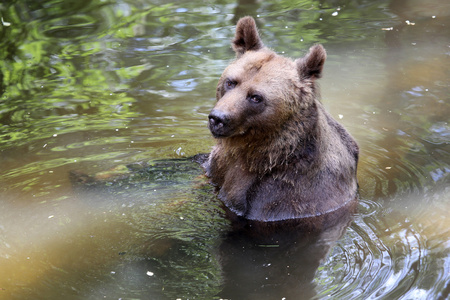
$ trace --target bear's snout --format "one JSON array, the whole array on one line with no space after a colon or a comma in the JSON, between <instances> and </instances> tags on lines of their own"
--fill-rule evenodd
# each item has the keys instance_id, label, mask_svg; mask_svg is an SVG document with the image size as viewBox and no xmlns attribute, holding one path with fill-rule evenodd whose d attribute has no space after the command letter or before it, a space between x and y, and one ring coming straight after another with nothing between
<instances>
[{"instance_id":1,"label":"bear's snout","mask_svg":"<svg viewBox=\"0 0 450 300\"><path fill-rule=\"evenodd\" d=\"M224 113L223 112L216 109L213 109L209 115L208 117L209 119L209 128L214 137L218 138L220 137L224 137L228 135L228 126L227 126L230 120L230 118Z\"/></svg>"}]
</instances>

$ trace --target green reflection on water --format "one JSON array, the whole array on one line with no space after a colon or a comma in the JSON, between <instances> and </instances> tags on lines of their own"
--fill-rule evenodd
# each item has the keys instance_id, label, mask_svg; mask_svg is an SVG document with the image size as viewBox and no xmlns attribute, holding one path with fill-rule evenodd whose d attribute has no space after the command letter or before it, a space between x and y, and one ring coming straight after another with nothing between
<instances>
[{"instance_id":1,"label":"green reflection on water","mask_svg":"<svg viewBox=\"0 0 450 300\"><path fill-rule=\"evenodd\" d=\"M448 241L448 197L445 188L449 181L448 119L449 111L447 38L449 25L444 1L433 1L427 4L404 0L380 1L178 1L171 3L164 1L24 1L0 3L0 152L2 163L0 186L0 250L2 269L11 272L0 276L0 297L14 293L27 296L46 295L50 299L61 299L61 294L96 299L106 295L141 298L214 297L224 284L220 258L215 251L229 225L223 217L212 189L195 187L197 182L178 169L179 178L163 186L156 176L131 177L126 181L108 183L94 191L78 193L69 181L69 171L76 169L94 175L132 162L186 156L208 151L213 143L206 128L207 115L214 102L215 84L223 69L234 56L229 45L237 18L246 15L256 16L264 42L278 52L299 58L314 43L324 43L329 53L322 85L324 105L355 135L362 149L359 177L363 199L355 224L317 271L317 297L327 298L332 293L361 296L359 288L382 295L387 281L395 296L415 297L414 290L435 299L447 287ZM418 280L411 284L408 280L417 275ZM355 280L348 286L346 275ZM377 274L371 281L365 274ZM159 166L162 174L168 170Z\"/></svg>"},{"instance_id":2,"label":"green reflection on water","mask_svg":"<svg viewBox=\"0 0 450 300\"><path fill-rule=\"evenodd\" d=\"M150 14L163 14L170 5L165 5L142 9L138 15L131 11L125 13L120 6L110 5L101 1L91 1L57 2L41 5L36 2L22 2L2 6L2 19L10 25L2 27L2 42L0 54L1 86L0 121L2 125L0 135L3 147L17 146L25 142L59 133L106 129L117 120L123 120L122 127L127 125L125 120L141 115L132 108L135 99L127 94L130 80L138 76L151 67L148 63L125 67L117 65L117 53L111 43L117 43L117 39L124 38L125 29L131 32L136 25L135 20ZM132 8L128 4L123 8ZM56 120L60 124L53 124Z\"/></svg>"}]
</instances>

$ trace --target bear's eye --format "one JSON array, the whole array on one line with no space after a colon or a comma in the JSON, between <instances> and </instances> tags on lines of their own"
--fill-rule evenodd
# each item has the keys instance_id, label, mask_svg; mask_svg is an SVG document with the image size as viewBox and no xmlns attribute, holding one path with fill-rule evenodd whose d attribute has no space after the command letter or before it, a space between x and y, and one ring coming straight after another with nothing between
<instances>
[{"instance_id":1,"label":"bear's eye","mask_svg":"<svg viewBox=\"0 0 450 300\"><path fill-rule=\"evenodd\" d=\"M226 80L225 82L225 86L226 90L229 90L234 88L237 84L235 81L231 80Z\"/></svg>"},{"instance_id":2,"label":"bear's eye","mask_svg":"<svg viewBox=\"0 0 450 300\"><path fill-rule=\"evenodd\" d=\"M253 103L261 103L263 100L262 96L258 95L251 95L249 98L249 100Z\"/></svg>"}]
</instances>

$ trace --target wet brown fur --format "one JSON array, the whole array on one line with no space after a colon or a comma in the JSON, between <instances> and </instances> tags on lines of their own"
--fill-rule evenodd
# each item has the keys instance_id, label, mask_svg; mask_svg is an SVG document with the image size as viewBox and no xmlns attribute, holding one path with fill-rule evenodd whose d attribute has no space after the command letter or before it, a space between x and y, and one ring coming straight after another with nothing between
<instances>
[{"instance_id":1,"label":"wet brown fur","mask_svg":"<svg viewBox=\"0 0 450 300\"><path fill-rule=\"evenodd\" d=\"M327 53L321 45L314 45L306 56L295 61L278 55L263 45L258 33L254 20L250 17L245 17L238 22L234 39L232 45L237 57L225 70L218 83L216 95L217 102L210 116L210 130L218 140L207 161L203 164L206 174L219 189L219 197L229 209L237 215L251 220L266 221L275 221L316 216L338 209L356 198L357 190L356 169L359 151L356 143L346 130L327 113L318 99L318 93L315 81L320 77ZM220 115L223 123L211 120L215 114ZM256 103L251 99L263 99Z\"/></svg>"}]
</instances>

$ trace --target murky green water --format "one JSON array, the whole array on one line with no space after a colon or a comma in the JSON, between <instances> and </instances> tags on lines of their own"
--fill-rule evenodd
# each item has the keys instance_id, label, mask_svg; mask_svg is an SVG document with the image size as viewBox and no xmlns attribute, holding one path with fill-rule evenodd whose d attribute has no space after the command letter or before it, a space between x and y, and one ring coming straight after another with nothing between
<instances>
[{"instance_id":1,"label":"murky green water","mask_svg":"<svg viewBox=\"0 0 450 300\"><path fill-rule=\"evenodd\" d=\"M447 299L450 291L450 185L450 96L450 7L447 1L394 0L390 1L173 1L57 1L17 1L0 3L0 157L0 299L422 299ZM278 52L293 57L302 56L311 45L320 41L329 52L321 85L323 103L352 133L361 147L359 174L361 202L349 228L346 220L318 234L298 233L295 237L277 236L277 243L230 233L231 225L224 217L220 204L196 165L185 158L210 149L214 142L206 127L207 116L214 103L216 80L233 56L229 45L237 18L248 14L256 17L264 42ZM141 161L149 162L148 174L95 186L71 184L69 172L75 170L93 174Z\"/></svg>"}]
</instances>

